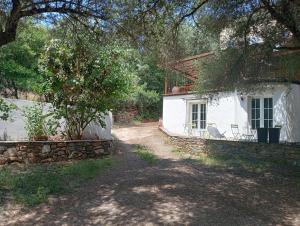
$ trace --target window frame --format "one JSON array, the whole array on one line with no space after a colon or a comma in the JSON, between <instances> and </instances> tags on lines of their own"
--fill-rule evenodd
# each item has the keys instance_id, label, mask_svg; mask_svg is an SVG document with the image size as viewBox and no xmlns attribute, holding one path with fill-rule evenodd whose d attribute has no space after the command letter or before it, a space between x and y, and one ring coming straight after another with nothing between
<instances>
[{"instance_id":1,"label":"window frame","mask_svg":"<svg viewBox=\"0 0 300 226\"><path fill-rule=\"evenodd\" d=\"M270 128L274 127L274 97L270 95L265 95L263 96L251 96L249 105L250 107L248 111L249 117L250 127L251 129L264 128ZM260 105L259 111L260 115L259 120L259 127L253 128L252 121L252 116L253 112L252 107L252 100L254 99L259 99L259 107ZM264 104L265 99L271 99L272 101L272 106L271 108L267 108L267 110L272 111L272 117L270 120L269 118L266 120L269 120L269 124L270 126L270 123L272 127L265 127L265 102ZM270 122L271 120L271 123Z\"/></svg>"},{"instance_id":2,"label":"window frame","mask_svg":"<svg viewBox=\"0 0 300 226\"><path fill-rule=\"evenodd\" d=\"M273 128L274 120L274 102L272 97L264 97L263 100L263 118L263 122L264 128ZM266 100L268 100L267 103L267 108L266 105ZM267 120L267 124L266 126L266 122ZM270 101L271 99L271 103ZM270 116L271 114L271 118Z\"/></svg>"},{"instance_id":3,"label":"window frame","mask_svg":"<svg viewBox=\"0 0 300 226\"><path fill-rule=\"evenodd\" d=\"M188 102L188 113L187 122L191 124L191 126L192 130L202 131L206 130L207 122L207 101L206 101L193 100ZM196 105L197 105L198 112L197 121L197 125L195 128L193 125L193 106ZM202 123L203 123L205 127L202 126L202 129L201 127ZM204 109L204 111L203 112L203 107ZM206 106L204 107L202 106Z\"/></svg>"},{"instance_id":4,"label":"window frame","mask_svg":"<svg viewBox=\"0 0 300 226\"><path fill-rule=\"evenodd\" d=\"M254 98L251 98L250 108L251 108L250 112L251 112L250 118L251 124L251 129L256 129L261 127L261 105L260 101L261 102L260 98L252 97ZM254 107L253 109L253 100L255 100ZM255 114L255 118L253 118L253 111ZM258 106L257 104L258 102ZM257 116L258 114L258 118ZM254 121L254 125L253 123Z\"/></svg>"}]
</instances>

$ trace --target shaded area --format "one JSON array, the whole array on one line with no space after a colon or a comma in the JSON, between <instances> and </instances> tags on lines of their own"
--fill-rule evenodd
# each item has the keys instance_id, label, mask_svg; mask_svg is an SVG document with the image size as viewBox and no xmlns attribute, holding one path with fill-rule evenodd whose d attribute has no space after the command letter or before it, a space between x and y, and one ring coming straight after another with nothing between
<instances>
[{"instance_id":1,"label":"shaded area","mask_svg":"<svg viewBox=\"0 0 300 226\"><path fill-rule=\"evenodd\" d=\"M93 159L74 162L51 164L25 166L18 169L16 167L2 167L0 173L0 205L6 201L4 200L10 198L14 201L29 206L33 206L47 201L50 195L55 195L64 194L72 191L73 188L79 186L88 180L96 177L103 171L112 167L114 162L110 159Z\"/></svg>"},{"instance_id":2,"label":"shaded area","mask_svg":"<svg viewBox=\"0 0 300 226\"><path fill-rule=\"evenodd\" d=\"M199 164L197 161L177 158L174 153L164 151L170 147L163 145L160 133L155 132L156 127L152 127L153 133L146 127L133 127L134 132L130 134L130 130L126 130L127 138L122 134L116 134L123 138L124 143L120 143L118 148L119 154L115 157L119 162L118 167L105 173L94 180L87 183L72 194L57 198L50 199L49 203L33 209L16 209L8 205L0 213L0 225L14 225L18 224L27 225L94 225L98 224L103 225L152 225L175 224L206 225L300 225L300 189L295 180L286 177L282 177L266 174L256 174ZM151 142L152 148L156 147L154 152L160 159L156 165L150 165L146 162L139 159L132 151L132 146L134 142L147 145ZM143 136L147 133L147 137L139 138L132 135L139 132Z\"/></svg>"}]
</instances>

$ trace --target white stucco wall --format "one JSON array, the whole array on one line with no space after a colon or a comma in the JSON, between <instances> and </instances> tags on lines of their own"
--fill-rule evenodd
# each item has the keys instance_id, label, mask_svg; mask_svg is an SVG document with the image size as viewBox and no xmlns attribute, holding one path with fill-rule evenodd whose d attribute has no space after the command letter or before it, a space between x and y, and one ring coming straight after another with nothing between
<instances>
[{"instance_id":1,"label":"white stucco wall","mask_svg":"<svg viewBox=\"0 0 300 226\"><path fill-rule=\"evenodd\" d=\"M25 125L24 118L22 111L25 107L32 106L37 103L35 102L26 100L12 99L4 99L8 102L15 104L18 108L12 112L11 115L12 120L4 121L0 120L0 140L27 140L27 133L25 129ZM86 128L83 135L84 139L111 139L112 137L111 133L112 123L112 115L110 112L105 118L106 128L102 128L98 123L93 123ZM44 110L45 109L49 108L51 105L47 103L43 103L45 104Z\"/></svg>"},{"instance_id":2,"label":"white stucco wall","mask_svg":"<svg viewBox=\"0 0 300 226\"><path fill-rule=\"evenodd\" d=\"M165 129L172 133L180 134L184 134L184 125L186 122L186 109L187 111L186 104L186 98L192 97L192 95L180 95L176 96L165 96L163 99L163 125Z\"/></svg>"},{"instance_id":3,"label":"white stucco wall","mask_svg":"<svg viewBox=\"0 0 300 226\"><path fill-rule=\"evenodd\" d=\"M163 101L163 125L166 130L172 133L180 135L187 135L184 130L184 124L189 122L189 102L197 100L201 101L205 100L207 104L207 123L214 123L222 134L224 131L227 138L233 137L231 129L231 124L237 124L241 134L249 134L251 125L250 120L250 102L252 97L258 98L271 97L273 98L273 125L281 125L281 141L296 142L300 142L300 85L273 85L271 86L267 86L259 92L244 94L239 93L241 92L222 92L212 98L198 97L192 94L186 95L168 96L164 96ZM263 109L261 106L261 118L263 114ZM261 127L263 127L263 121L261 121Z\"/></svg>"},{"instance_id":4,"label":"white stucco wall","mask_svg":"<svg viewBox=\"0 0 300 226\"><path fill-rule=\"evenodd\" d=\"M286 119L286 123L285 125L289 141L293 141L300 142L300 85L292 84L287 89L286 94L287 92L285 105L286 113L285 117Z\"/></svg>"}]
</instances>

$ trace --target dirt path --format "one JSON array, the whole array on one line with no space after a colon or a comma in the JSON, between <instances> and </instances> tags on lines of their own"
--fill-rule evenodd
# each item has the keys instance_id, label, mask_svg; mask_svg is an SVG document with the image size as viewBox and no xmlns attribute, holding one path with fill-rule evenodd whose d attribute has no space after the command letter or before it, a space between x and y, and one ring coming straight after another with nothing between
<instances>
[{"instance_id":1,"label":"dirt path","mask_svg":"<svg viewBox=\"0 0 300 226\"><path fill-rule=\"evenodd\" d=\"M7 206L5 211L0 214L0 225L167 225L300 225L300 191L294 186L292 181L284 178L274 178L245 175L223 170L207 167L191 161L181 159L175 154L171 152L172 147L165 144L156 124L150 123L135 127L121 128L114 130L115 134L123 142L118 146L119 153L116 157L119 162L118 166L90 182L76 192L31 209L21 210L19 208ZM157 165L151 166L139 159L132 151L131 144L141 144L148 145L160 159Z\"/></svg>"}]
</instances>

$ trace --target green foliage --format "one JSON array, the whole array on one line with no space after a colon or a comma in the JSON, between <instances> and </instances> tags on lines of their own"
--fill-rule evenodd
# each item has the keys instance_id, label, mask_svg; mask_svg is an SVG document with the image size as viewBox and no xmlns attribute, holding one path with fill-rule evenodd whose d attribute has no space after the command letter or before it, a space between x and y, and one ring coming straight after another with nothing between
<instances>
[{"instance_id":1,"label":"green foliage","mask_svg":"<svg viewBox=\"0 0 300 226\"><path fill-rule=\"evenodd\" d=\"M70 40L52 40L48 45L40 61L40 70L45 77L45 81L44 86L46 94L55 108L57 115L66 120L66 132L69 139L81 139L83 131L90 122L95 121L105 127L104 118L108 111L114 107L118 100L122 100L125 96L131 92L134 85L135 78L135 68L134 64L135 60L133 52L129 49L116 44L107 46L100 46L85 37L74 37Z\"/></svg>"},{"instance_id":2,"label":"green foliage","mask_svg":"<svg viewBox=\"0 0 300 226\"><path fill-rule=\"evenodd\" d=\"M0 120L4 120L5 121L9 119L11 111L12 112L15 108L16 110L16 106L14 104L8 103L4 100L5 99L0 98Z\"/></svg>"},{"instance_id":3,"label":"green foliage","mask_svg":"<svg viewBox=\"0 0 300 226\"><path fill-rule=\"evenodd\" d=\"M0 171L0 201L5 199L5 194L12 194L15 201L23 204L30 205L30 206L39 204L47 201L50 195L57 195L72 191L73 188L80 185L86 181L94 178L102 172L112 167L114 163L111 159L103 159L99 160L84 160L63 166L39 166L27 169L29 170L16 173L6 169Z\"/></svg>"},{"instance_id":4,"label":"green foliage","mask_svg":"<svg viewBox=\"0 0 300 226\"><path fill-rule=\"evenodd\" d=\"M136 104L138 108L140 116L143 119L156 119L160 116L159 115L161 104L159 104L160 98L160 96L156 91L152 90L148 90L141 88L140 88L138 92L136 94Z\"/></svg>"},{"instance_id":5,"label":"green foliage","mask_svg":"<svg viewBox=\"0 0 300 226\"><path fill-rule=\"evenodd\" d=\"M135 153L143 160L147 162L151 165L157 164L158 160L157 156L152 153L151 152L147 147L139 145L135 145L134 148Z\"/></svg>"},{"instance_id":6,"label":"green foliage","mask_svg":"<svg viewBox=\"0 0 300 226\"><path fill-rule=\"evenodd\" d=\"M59 124L58 119L55 118L53 113L49 113L45 114L44 112L44 108L42 104L35 104L35 105L28 107L27 107L23 110L23 114L25 118L25 128L27 132L29 139L33 139L36 137L44 136L55 135L58 127L59 127Z\"/></svg>"},{"instance_id":7,"label":"green foliage","mask_svg":"<svg viewBox=\"0 0 300 226\"><path fill-rule=\"evenodd\" d=\"M40 85L41 77L38 72L38 59L43 49L45 41L47 40L49 35L47 29L42 26L35 25L29 21L21 24L18 30L16 41L8 44L0 49L0 89L3 95L13 96L17 99L19 95L19 91L31 91L37 93L41 93Z\"/></svg>"},{"instance_id":8,"label":"green foliage","mask_svg":"<svg viewBox=\"0 0 300 226\"><path fill-rule=\"evenodd\" d=\"M133 92L124 99L119 105L118 110L126 110L126 107L131 106L136 106L138 109L138 115L136 119L141 120L147 119L156 120L160 117L162 109L162 98L161 94L163 90L163 84L165 72L164 70L158 67L158 58L154 58L153 56L144 56L138 63L137 72L138 82L133 90Z\"/></svg>"},{"instance_id":9,"label":"green foliage","mask_svg":"<svg viewBox=\"0 0 300 226\"><path fill-rule=\"evenodd\" d=\"M63 167L62 171L63 175L67 175L69 177L73 178L77 178L76 180L79 182L83 182L94 178L102 171L110 168L114 165L114 161L110 159L104 159L100 160L90 160L80 161L74 164ZM74 182L75 181L71 182L74 183Z\"/></svg>"},{"instance_id":10,"label":"green foliage","mask_svg":"<svg viewBox=\"0 0 300 226\"><path fill-rule=\"evenodd\" d=\"M245 49L231 48L227 48L226 50L216 51L214 56L212 56L200 59L198 63L199 75L195 88L200 95L206 93L216 93L216 91L231 91L236 88L242 91L247 92L260 87L263 82L289 81L290 82L295 81L300 70L300 65L297 63L300 59L300 54L296 53L282 54L264 49L265 46L261 45L259 46L252 46L247 48L247 52Z\"/></svg>"}]
</instances>

